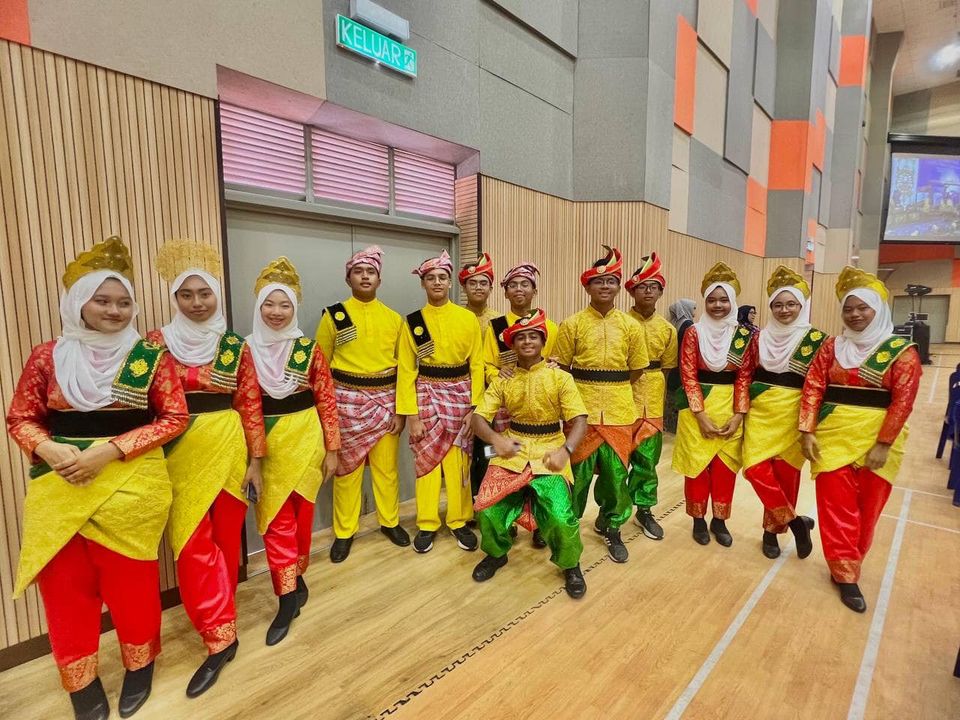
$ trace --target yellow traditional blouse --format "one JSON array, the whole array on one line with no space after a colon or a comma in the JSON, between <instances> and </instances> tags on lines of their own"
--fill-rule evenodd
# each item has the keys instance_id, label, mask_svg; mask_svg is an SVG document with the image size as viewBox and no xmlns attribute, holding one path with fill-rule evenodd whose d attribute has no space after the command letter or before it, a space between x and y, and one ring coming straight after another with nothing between
<instances>
[{"instance_id":1,"label":"yellow traditional blouse","mask_svg":"<svg viewBox=\"0 0 960 720\"><path fill-rule=\"evenodd\" d=\"M508 410L512 423L536 425L568 421L588 414L576 384L568 373L558 368L551 368L541 361L528 370L517 366L515 375L508 379L496 377L488 388L475 411L490 423L502 406ZM543 457L547 452L564 444L565 438L562 429L550 435L527 435L508 429L503 435L519 442L523 447L514 457L507 459L496 457L491 460L491 464L520 474L529 464L534 475L559 474L572 483L572 476L569 461L561 472L556 473L543 465Z\"/></svg>"},{"instance_id":2,"label":"yellow traditional blouse","mask_svg":"<svg viewBox=\"0 0 960 720\"><path fill-rule=\"evenodd\" d=\"M477 318L479 322L481 333L481 338L485 337L491 321L493 318L497 317L501 314L489 306L484 308L483 312L478 314L477 313L473 313Z\"/></svg>"},{"instance_id":3,"label":"yellow traditional blouse","mask_svg":"<svg viewBox=\"0 0 960 720\"><path fill-rule=\"evenodd\" d=\"M627 371L641 370L649 364L643 327L624 312L614 308L604 316L590 305L583 310L565 319L560 325L554 353L559 363L572 369ZM577 387L588 410L588 423L595 425L631 425L639 418L629 379L622 382L587 382L576 380Z\"/></svg>"},{"instance_id":4,"label":"yellow traditional blouse","mask_svg":"<svg viewBox=\"0 0 960 720\"><path fill-rule=\"evenodd\" d=\"M666 387L665 374L661 371L677 367L678 361L678 345L676 328L660 315L655 313L650 318L646 319L631 307L628 314L640 323L645 332L647 353L650 363L660 362L660 369L649 369L633 385L633 392L638 412L642 418L663 418Z\"/></svg>"},{"instance_id":5,"label":"yellow traditional blouse","mask_svg":"<svg viewBox=\"0 0 960 720\"><path fill-rule=\"evenodd\" d=\"M479 404L484 388L484 378L480 330L476 315L464 308L449 301L442 306L425 305L421 310L426 325L434 344L434 352L420 363L425 365L452 366L468 364L471 378L473 405ZM418 415L416 384L418 373L416 346L408 323L403 321L398 356L398 375L396 413L400 415Z\"/></svg>"},{"instance_id":6,"label":"yellow traditional blouse","mask_svg":"<svg viewBox=\"0 0 960 720\"><path fill-rule=\"evenodd\" d=\"M316 334L318 346L332 369L356 375L370 375L383 373L397 367L398 346L403 320L400 315L378 300L363 302L352 297L342 303L357 330L357 338L339 346L335 346L336 330L330 312L325 312L318 326Z\"/></svg>"},{"instance_id":7,"label":"yellow traditional blouse","mask_svg":"<svg viewBox=\"0 0 960 720\"><path fill-rule=\"evenodd\" d=\"M496 336L489 322L483 336L483 355L486 380L488 384L499 375L500 361L500 353ZM547 337L542 353L543 358L548 359L553 356L559 329L555 322L547 318L546 322L547 330ZM506 312L508 327L516 323L521 317L511 312Z\"/></svg>"}]
</instances>

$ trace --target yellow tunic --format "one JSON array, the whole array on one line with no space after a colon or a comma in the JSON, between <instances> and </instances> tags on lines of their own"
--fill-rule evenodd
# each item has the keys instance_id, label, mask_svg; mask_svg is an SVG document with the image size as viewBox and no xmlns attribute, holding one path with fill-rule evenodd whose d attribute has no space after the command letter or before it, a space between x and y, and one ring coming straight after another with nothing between
<instances>
[{"instance_id":1,"label":"yellow tunic","mask_svg":"<svg viewBox=\"0 0 960 720\"><path fill-rule=\"evenodd\" d=\"M767 385L765 390L751 399L749 411L744 420L744 430L742 451L744 468L749 468L771 458L780 457L794 467L799 468L803 467L804 460L800 447L800 434L797 425L801 401L801 389Z\"/></svg>"},{"instance_id":2,"label":"yellow tunic","mask_svg":"<svg viewBox=\"0 0 960 720\"><path fill-rule=\"evenodd\" d=\"M427 328L434 343L434 352L420 363L427 365L456 366L469 363L472 384L472 405L478 404L483 395L484 381L480 328L476 315L462 307L449 302L439 307L428 304L421 309ZM418 411L416 385L418 366L415 343L408 323L403 321L398 357L397 415L416 415Z\"/></svg>"},{"instance_id":3,"label":"yellow tunic","mask_svg":"<svg viewBox=\"0 0 960 720\"><path fill-rule=\"evenodd\" d=\"M401 316L377 299L364 303L351 296L342 303L357 330L357 338L339 346L335 345L336 330L330 313L324 313L318 326L316 335L319 348L323 353L331 369L358 375L370 375L384 373L397 367L398 346L403 320Z\"/></svg>"},{"instance_id":4,"label":"yellow tunic","mask_svg":"<svg viewBox=\"0 0 960 720\"><path fill-rule=\"evenodd\" d=\"M558 368L549 368L542 360L529 370L517 366L515 375L509 379L496 378L487 389L476 412L490 423L502 406L510 413L512 422L537 425L570 420L588 413L572 376ZM508 429L503 435L519 442L523 447L514 457L507 459L496 457L489 463L520 474L529 464L534 475L560 474L572 484L572 475L569 460L560 473L549 470L542 462L547 451L557 448L564 444L565 438L562 430L550 435L525 435Z\"/></svg>"},{"instance_id":5,"label":"yellow tunic","mask_svg":"<svg viewBox=\"0 0 960 720\"><path fill-rule=\"evenodd\" d=\"M657 313L646 319L632 308L628 314L640 323L645 332L646 346L648 357L651 362L660 361L662 370L650 370L644 373L633 385L634 398L641 418L659 419L663 417L666 388L665 371L677 367L678 361L678 345L676 328Z\"/></svg>"},{"instance_id":6,"label":"yellow tunic","mask_svg":"<svg viewBox=\"0 0 960 720\"><path fill-rule=\"evenodd\" d=\"M488 326L483 335L483 355L486 381L489 383L499 375L500 361L500 353L496 336L488 320ZM549 319L546 321L547 329L546 342L541 354L546 360L553 356L559 329L555 322ZM521 317L509 311L506 315L508 326L513 325Z\"/></svg>"},{"instance_id":7,"label":"yellow tunic","mask_svg":"<svg viewBox=\"0 0 960 720\"><path fill-rule=\"evenodd\" d=\"M734 472L739 471L742 465L742 447L743 423L730 438L713 437L708 439L703 437L695 417L689 408L683 408L678 415L678 426L672 458L672 468L678 473L687 477L697 477L709 464L713 458L718 455L727 467ZM728 423L733 415L734 385L713 385L711 390L704 400L704 410L717 427L722 427Z\"/></svg>"},{"instance_id":8,"label":"yellow tunic","mask_svg":"<svg viewBox=\"0 0 960 720\"><path fill-rule=\"evenodd\" d=\"M816 425L816 434L821 456L819 461L811 464L811 470L814 477L823 472L829 472L850 464L859 467L866 466L866 455L876 442L887 414L886 409L837 404L829 414ZM889 449L887 460L883 466L872 472L891 483L895 480L902 462L906 441L909 434L908 426L904 425Z\"/></svg>"},{"instance_id":9,"label":"yellow tunic","mask_svg":"<svg viewBox=\"0 0 960 720\"><path fill-rule=\"evenodd\" d=\"M481 333L481 338L485 337L490 324L490 321L501 314L488 306L484 308L483 312L479 314L473 313L479 322ZM468 308L468 310L473 311Z\"/></svg>"},{"instance_id":10,"label":"yellow tunic","mask_svg":"<svg viewBox=\"0 0 960 720\"><path fill-rule=\"evenodd\" d=\"M560 325L554 353L561 365L578 368L604 370L640 370L649 365L643 327L622 311L614 308L603 317L592 305L567 318ZM593 383L576 381L577 387L588 410L588 422L593 425L605 424L615 426L631 425L639 418L630 383Z\"/></svg>"}]
</instances>

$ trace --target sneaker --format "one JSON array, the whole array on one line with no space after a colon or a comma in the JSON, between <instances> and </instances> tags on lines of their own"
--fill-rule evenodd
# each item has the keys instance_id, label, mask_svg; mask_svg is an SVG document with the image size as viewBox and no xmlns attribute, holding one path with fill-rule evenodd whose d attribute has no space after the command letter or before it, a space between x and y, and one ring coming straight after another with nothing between
<instances>
[{"instance_id":1,"label":"sneaker","mask_svg":"<svg viewBox=\"0 0 960 720\"><path fill-rule=\"evenodd\" d=\"M606 544L608 548L608 553L610 557L614 562L621 563L627 562L629 556L627 549L622 541L619 530L612 529L608 529L603 535Z\"/></svg>"},{"instance_id":2,"label":"sneaker","mask_svg":"<svg viewBox=\"0 0 960 720\"><path fill-rule=\"evenodd\" d=\"M478 547L478 541L475 533L466 526L452 530L452 533L456 539L459 547L464 550L470 552L476 551Z\"/></svg>"},{"instance_id":3,"label":"sneaker","mask_svg":"<svg viewBox=\"0 0 960 720\"><path fill-rule=\"evenodd\" d=\"M724 520L715 518L712 518L710 524L710 530L714 535L718 543L724 547L730 547L733 543L733 539L726 526Z\"/></svg>"},{"instance_id":4,"label":"sneaker","mask_svg":"<svg viewBox=\"0 0 960 720\"><path fill-rule=\"evenodd\" d=\"M635 523L643 530L643 535L650 539L658 541L664 539L664 532L661 526L656 520L648 508L639 508L635 517Z\"/></svg>"},{"instance_id":5,"label":"sneaker","mask_svg":"<svg viewBox=\"0 0 960 720\"><path fill-rule=\"evenodd\" d=\"M342 563L349 555L353 540L353 536L346 538L336 538L330 549L330 560L334 563Z\"/></svg>"},{"instance_id":6,"label":"sneaker","mask_svg":"<svg viewBox=\"0 0 960 720\"><path fill-rule=\"evenodd\" d=\"M540 549L545 548L547 544L542 535L541 531L538 527L532 534L532 543L533 547Z\"/></svg>"},{"instance_id":7,"label":"sneaker","mask_svg":"<svg viewBox=\"0 0 960 720\"><path fill-rule=\"evenodd\" d=\"M415 537L413 543L413 547L416 552L421 554L429 552L432 549L434 538L437 532L420 530Z\"/></svg>"},{"instance_id":8,"label":"sneaker","mask_svg":"<svg viewBox=\"0 0 960 720\"><path fill-rule=\"evenodd\" d=\"M599 514L593 525L593 530L596 534L603 535L605 531L601 528L601 519Z\"/></svg>"},{"instance_id":9,"label":"sneaker","mask_svg":"<svg viewBox=\"0 0 960 720\"><path fill-rule=\"evenodd\" d=\"M408 534L402 526L398 525L393 527L380 526L380 532L384 535L394 544L400 547L405 547L410 545L410 539Z\"/></svg>"},{"instance_id":10,"label":"sneaker","mask_svg":"<svg viewBox=\"0 0 960 720\"><path fill-rule=\"evenodd\" d=\"M568 595L574 599L579 599L586 593L586 584L579 565L572 568L564 570L565 582L565 589Z\"/></svg>"},{"instance_id":11,"label":"sneaker","mask_svg":"<svg viewBox=\"0 0 960 720\"><path fill-rule=\"evenodd\" d=\"M473 579L477 582L484 582L492 578L499 568L503 567L507 562L507 555L499 558L487 555L480 561L474 569L472 575Z\"/></svg>"}]
</instances>

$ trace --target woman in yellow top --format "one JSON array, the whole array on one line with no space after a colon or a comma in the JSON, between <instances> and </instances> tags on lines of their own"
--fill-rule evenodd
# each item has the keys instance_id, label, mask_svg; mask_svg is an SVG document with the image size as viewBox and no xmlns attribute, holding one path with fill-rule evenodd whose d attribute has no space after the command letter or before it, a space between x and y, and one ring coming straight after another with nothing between
<instances>
[{"instance_id":1,"label":"woman in yellow top","mask_svg":"<svg viewBox=\"0 0 960 720\"><path fill-rule=\"evenodd\" d=\"M801 391L808 368L827 336L810 324L810 287L800 275L784 266L778 266L767 283L768 306L771 312L769 321L750 344L751 365L755 368L750 392L751 396L750 408L745 421L743 448L744 477L752 484L764 507L762 553L771 560L781 555L777 536L789 528L795 537L798 557L806 558L812 550L810 531L815 524L812 518L797 515L795 509L799 490L801 469L804 461L800 445L800 433L795 428L800 409Z\"/></svg>"},{"instance_id":2,"label":"woman in yellow top","mask_svg":"<svg viewBox=\"0 0 960 720\"><path fill-rule=\"evenodd\" d=\"M138 311L131 284L133 274L129 250L115 236L82 254L66 267L61 304L62 336L34 348L20 378L7 418L8 432L31 459L30 482L23 509L21 549L14 594L18 596L36 579L43 600L52 652L78 720L103 720L111 711L97 670L102 606L106 604L118 636L125 673L119 703L120 717L129 717L140 708L150 695L155 657L159 654L161 614L158 548L171 503L171 487L161 446L183 432L188 422L186 401L170 357L157 345L142 340L132 324Z\"/></svg>"}]
</instances>

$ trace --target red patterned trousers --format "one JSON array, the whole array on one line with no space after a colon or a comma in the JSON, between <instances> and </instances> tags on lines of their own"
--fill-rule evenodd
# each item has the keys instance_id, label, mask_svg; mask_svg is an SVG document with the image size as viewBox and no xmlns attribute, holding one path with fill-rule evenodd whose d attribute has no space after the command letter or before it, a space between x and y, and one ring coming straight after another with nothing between
<instances>
[{"instance_id":1,"label":"red patterned trousers","mask_svg":"<svg viewBox=\"0 0 960 720\"><path fill-rule=\"evenodd\" d=\"M292 492L270 524L264 536L266 554L275 593L281 595L294 591L296 587L296 578L304 573L309 564L313 520L314 516L314 503L305 499L296 492Z\"/></svg>"},{"instance_id":2,"label":"red patterned trousers","mask_svg":"<svg viewBox=\"0 0 960 720\"><path fill-rule=\"evenodd\" d=\"M744 470L744 476L753 486L764 508L763 519L763 529L769 533L781 534L786 532L788 523L796 517L795 509L799 491L801 471L779 457L773 457Z\"/></svg>"},{"instance_id":3,"label":"red patterned trousers","mask_svg":"<svg viewBox=\"0 0 960 720\"><path fill-rule=\"evenodd\" d=\"M712 503L712 516L719 520L724 520L730 517L731 507L736 477L736 473L728 468L718 454L713 457L707 467L696 477L686 477L684 489L686 504L686 512L690 517L701 518L705 517L708 500Z\"/></svg>"}]
</instances>

